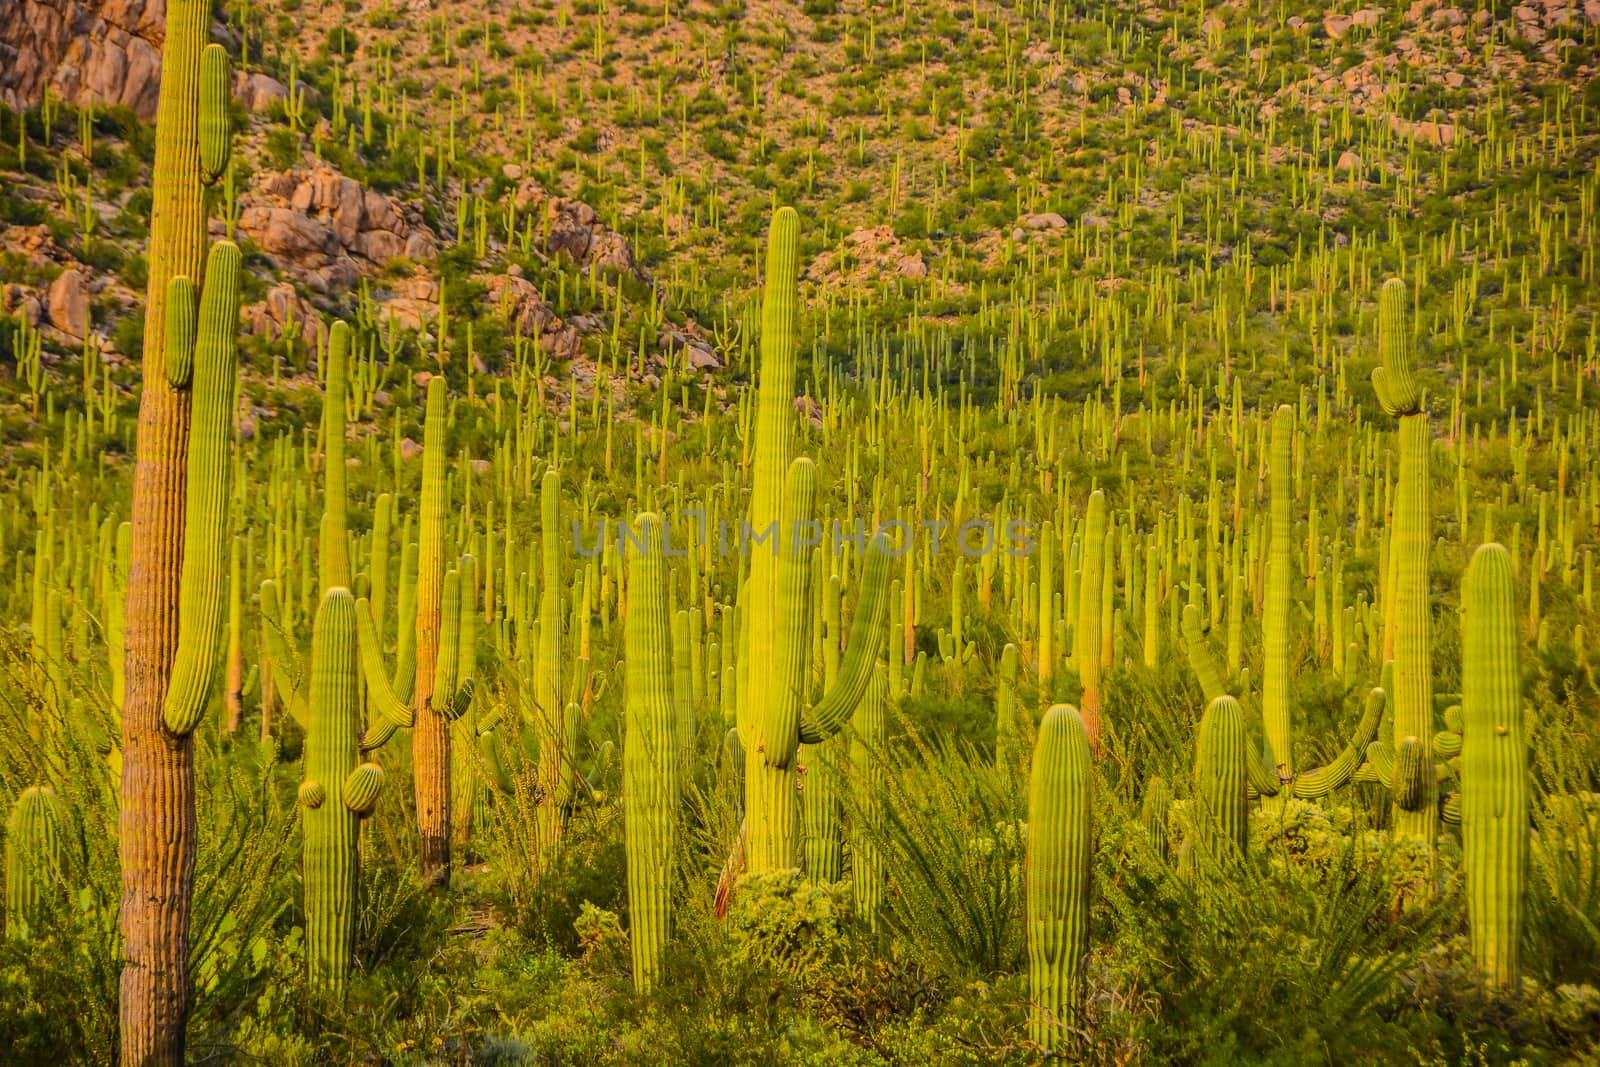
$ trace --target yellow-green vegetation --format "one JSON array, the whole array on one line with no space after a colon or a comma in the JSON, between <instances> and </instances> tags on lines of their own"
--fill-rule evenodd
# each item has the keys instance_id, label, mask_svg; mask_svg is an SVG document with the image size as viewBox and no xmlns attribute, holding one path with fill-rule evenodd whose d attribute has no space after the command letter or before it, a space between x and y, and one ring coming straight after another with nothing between
<instances>
[{"instance_id":1,"label":"yellow-green vegetation","mask_svg":"<svg viewBox=\"0 0 1600 1067\"><path fill-rule=\"evenodd\" d=\"M1599 36L1589 7L1074 6L1051 3L692 3L235 0L211 45L206 4L168 0L164 92L154 126L86 94L0 110L0 541L14 564L0 585L0 803L6 816L0 1038L8 1063L752 1064L1588 1064L1600 1061L1600 703L1594 564L1600 540Z\"/></svg>"}]
</instances>

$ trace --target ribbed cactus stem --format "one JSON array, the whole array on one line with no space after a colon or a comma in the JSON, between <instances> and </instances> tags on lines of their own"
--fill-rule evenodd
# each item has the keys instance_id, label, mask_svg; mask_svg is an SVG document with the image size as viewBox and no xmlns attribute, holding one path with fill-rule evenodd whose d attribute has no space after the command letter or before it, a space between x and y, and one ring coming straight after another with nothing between
<instances>
[{"instance_id":1,"label":"ribbed cactus stem","mask_svg":"<svg viewBox=\"0 0 1600 1067\"><path fill-rule=\"evenodd\" d=\"M1280 405L1272 417L1269 462L1270 496L1270 525L1263 618L1262 714L1272 763L1283 773L1293 772L1293 737L1289 697L1290 607L1292 576L1292 465L1295 413L1291 405Z\"/></svg>"},{"instance_id":2,"label":"ribbed cactus stem","mask_svg":"<svg viewBox=\"0 0 1600 1067\"><path fill-rule=\"evenodd\" d=\"M1488 982L1501 989L1517 990L1521 980L1521 937L1527 910L1530 796L1527 743L1524 728L1513 564L1508 552L1495 543L1476 550L1466 574L1462 658L1463 684L1461 711L1460 814L1473 956Z\"/></svg>"},{"instance_id":3,"label":"ribbed cactus stem","mask_svg":"<svg viewBox=\"0 0 1600 1067\"><path fill-rule=\"evenodd\" d=\"M228 139L226 78L219 77L216 53L205 59L213 6L204 0L167 0L154 152L147 286L125 619L125 689L122 719L119 838L121 877L120 1059L126 1066L182 1065L189 1003L188 932L196 831L191 733L204 712L220 650L229 477L239 252L228 243L206 260L205 192ZM204 279L196 347L188 361L201 380L181 385L170 372L182 369L168 354L168 293L174 278Z\"/></svg>"},{"instance_id":4,"label":"ribbed cactus stem","mask_svg":"<svg viewBox=\"0 0 1600 1067\"><path fill-rule=\"evenodd\" d=\"M884 878L882 858L876 845L882 819L883 763L886 732L887 669L879 663L851 721L850 740L851 781L855 799L851 828L851 880L856 914L875 932L878 925Z\"/></svg>"},{"instance_id":5,"label":"ribbed cactus stem","mask_svg":"<svg viewBox=\"0 0 1600 1067\"><path fill-rule=\"evenodd\" d=\"M563 640L560 505L561 477L554 468L545 471L540 483L540 532L541 576L538 622L538 640L533 682L534 715L539 739L539 787L546 797L560 794L564 765L575 756L565 750L564 710L566 702L561 691ZM552 804L541 809L540 831L542 842L551 847L561 838L565 824L561 806Z\"/></svg>"},{"instance_id":6,"label":"ribbed cactus stem","mask_svg":"<svg viewBox=\"0 0 1600 1067\"><path fill-rule=\"evenodd\" d=\"M5 854L5 932L9 939L26 939L39 928L49 898L60 890L67 834L66 809L55 792L47 787L29 787L22 792L13 806L6 827Z\"/></svg>"},{"instance_id":7,"label":"ribbed cactus stem","mask_svg":"<svg viewBox=\"0 0 1600 1067\"><path fill-rule=\"evenodd\" d=\"M1386 627L1392 627L1394 654L1394 742L1395 766L1392 793L1396 807L1394 819L1397 832L1418 836L1433 848L1438 832L1437 786L1430 759L1410 758L1406 743L1433 737L1433 722L1428 569L1431 524L1429 507L1431 432L1415 376L1410 330L1405 313L1407 294L1405 283L1392 278L1382 285L1379 303L1379 341L1381 364L1373 373L1373 383L1384 410L1397 418L1399 426L1399 461L1388 550L1388 585L1393 591L1383 606Z\"/></svg>"},{"instance_id":8,"label":"ribbed cactus stem","mask_svg":"<svg viewBox=\"0 0 1600 1067\"><path fill-rule=\"evenodd\" d=\"M1034 753L1029 792L1027 853L1025 868L1026 923L1031 1007L1029 1038L1048 1050L1062 1047L1067 1029L1078 1022L1085 989L1093 860L1091 793L1091 753L1087 734L1076 708L1057 704L1044 715Z\"/></svg>"},{"instance_id":9,"label":"ribbed cactus stem","mask_svg":"<svg viewBox=\"0 0 1600 1067\"><path fill-rule=\"evenodd\" d=\"M319 559L322 592L335 587L351 589L351 580L346 515L346 480L345 459L347 368L350 333L348 325L340 319L332 325L328 338L326 377L321 430L323 458L324 510Z\"/></svg>"},{"instance_id":10,"label":"ribbed cactus stem","mask_svg":"<svg viewBox=\"0 0 1600 1067\"><path fill-rule=\"evenodd\" d=\"M1168 817L1174 800L1172 790L1163 778L1156 776L1148 781L1141 803L1140 822L1157 857L1166 859L1169 847Z\"/></svg>"},{"instance_id":11,"label":"ribbed cactus stem","mask_svg":"<svg viewBox=\"0 0 1600 1067\"><path fill-rule=\"evenodd\" d=\"M221 242L212 247L207 263L206 284L199 311L198 335L194 343L184 518L184 550L180 591L177 653L163 713L168 730L181 736L193 730L206 710L222 652L227 580L228 509L231 493L234 396L237 382L236 341L238 322L240 253L233 243Z\"/></svg>"},{"instance_id":12,"label":"ribbed cactus stem","mask_svg":"<svg viewBox=\"0 0 1600 1067\"><path fill-rule=\"evenodd\" d=\"M356 605L347 589L335 588L324 594L313 625L304 780L298 790L303 814L303 880L305 891L307 963L310 983L342 998L352 962L359 883L359 820L372 810L383 775L376 764L359 764L360 703Z\"/></svg>"},{"instance_id":13,"label":"ribbed cactus stem","mask_svg":"<svg viewBox=\"0 0 1600 1067\"><path fill-rule=\"evenodd\" d=\"M996 766L1001 773L1010 776L1019 775L1022 764L1023 734L1016 689L1020 662L1020 651L1015 644L1008 643L1003 649L995 677L996 733Z\"/></svg>"},{"instance_id":14,"label":"ribbed cactus stem","mask_svg":"<svg viewBox=\"0 0 1600 1067\"><path fill-rule=\"evenodd\" d=\"M1244 715L1239 703L1230 696L1222 696L1210 702L1199 726L1195 768L1195 792L1201 806L1198 830L1201 841L1214 851L1229 846L1242 854L1248 846L1248 763L1251 757Z\"/></svg>"},{"instance_id":15,"label":"ribbed cactus stem","mask_svg":"<svg viewBox=\"0 0 1600 1067\"><path fill-rule=\"evenodd\" d=\"M422 876L430 882L448 887L450 876L451 813L449 717L434 702L434 680L439 666L445 569L445 522L448 509L446 494L448 396L443 376L435 376L427 382L416 594L416 647L412 704L416 711L413 741L413 767Z\"/></svg>"},{"instance_id":16,"label":"ribbed cactus stem","mask_svg":"<svg viewBox=\"0 0 1600 1067\"><path fill-rule=\"evenodd\" d=\"M625 636L624 808L631 946L635 989L647 994L656 983L671 921L672 865L676 843L679 796L676 731L673 702L673 664L664 562L664 526L658 515L638 515L634 526L643 543L628 546L628 601Z\"/></svg>"},{"instance_id":17,"label":"ribbed cactus stem","mask_svg":"<svg viewBox=\"0 0 1600 1067\"><path fill-rule=\"evenodd\" d=\"M1082 538L1083 558L1077 620L1072 643L1074 657L1083 689L1079 710L1092 749L1097 750L1101 731L1101 685L1103 617L1102 606L1107 517L1107 505L1103 490L1095 490L1089 497Z\"/></svg>"}]
</instances>

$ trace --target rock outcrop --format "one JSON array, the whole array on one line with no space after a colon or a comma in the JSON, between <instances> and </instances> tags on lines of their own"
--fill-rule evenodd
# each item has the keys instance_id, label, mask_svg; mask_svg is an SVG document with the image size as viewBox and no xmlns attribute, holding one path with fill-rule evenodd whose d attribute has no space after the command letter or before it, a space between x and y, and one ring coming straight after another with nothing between
<instances>
[{"instance_id":1,"label":"rock outcrop","mask_svg":"<svg viewBox=\"0 0 1600 1067\"><path fill-rule=\"evenodd\" d=\"M160 49L164 38L165 0L8 0L0 5L0 101L17 111L40 103L47 89L53 97L74 104L125 105L147 122L155 117L160 80Z\"/></svg>"},{"instance_id":2,"label":"rock outcrop","mask_svg":"<svg viewBox=\"0 0 1600 1067\"><path fill-rule=\"evenodd\" d=\"M435 236L423 224L417 208L372 190L326 166L311 170L265 171L256 173L250 190L242 196L238 230L256 244L281 269L294 273L309 289L326 295L341 292L400 256L426 264L438 254Z\"/></svg>"}]
</instances>

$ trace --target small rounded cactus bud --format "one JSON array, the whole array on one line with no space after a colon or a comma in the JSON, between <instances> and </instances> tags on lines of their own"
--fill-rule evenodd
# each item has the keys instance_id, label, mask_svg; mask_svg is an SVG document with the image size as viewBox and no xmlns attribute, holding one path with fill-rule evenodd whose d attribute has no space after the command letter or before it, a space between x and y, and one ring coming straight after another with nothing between
<instances>
[{"instance_id":1,"label":"small rounded cactus bud","mask_svg":"<svg viewBox=\"0 0 1600 1067\"><path fill-rule=\"evenodd\" d=\"M385 778L383 770L378 764L369 762L357 767L350 775L345 784L344 793L344 803L349 810L361 816L370 815L376 804Z\"/></svg>"},{"instance_id":2,"label":"small rounded cactus bud","mask_svg":"<svg viewBox=\"0 0 1600 1067\"><path fill-rule=\"evenodd\" d=\"M225 48L217 44L210 44L202 52L200 71L200 159L203 179L206 185L215 184L227 170L230 158L232 133L230 111L232 80L231 64Z\"/></svg>"},{"instance_id":3,"label":"small rounded cactus bud","mask_svg":"<svg viewBox=\"0 0 1600 1067\"><path fill-rule=\"evenodd\" d=\"M1396 804L1404 810L1415 810L1423 801L1427 777L1432 775L1431 761L1427 757L1426 746L1416 737L1407 737L1396 746L1394 755L1393 794Z\"/></svg>"},{"instance_id":4,"label":"small rounded cactus bud","mask_svg":"<svg viewBox=\"0 0 1600 1067\"><path fill-rule=\"evenodd\" d=\"M320 807L326 799L326 791L320 783L313 781L303 781L297 790L298 802L305 808L314 810Z\"/></svg>"}]
</instances>

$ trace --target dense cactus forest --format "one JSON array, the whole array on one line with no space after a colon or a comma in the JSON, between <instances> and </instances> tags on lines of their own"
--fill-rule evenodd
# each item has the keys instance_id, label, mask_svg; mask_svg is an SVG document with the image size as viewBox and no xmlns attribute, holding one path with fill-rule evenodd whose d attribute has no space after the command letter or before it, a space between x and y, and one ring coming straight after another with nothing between
<instances>
[{"instance_id":1,"label":"dense cactus forest","mask_svg":"<svg viewBox=\"0 0 1600 1067\"><path fill-rule=\"evenodd\" d=\"M1600 235L1600 4L1280 0L1114 5L1047 0L509 0L28 0L0 13L0 738L4 865L0 1056L6 1064L541 1065L1257 1064L1576 1065L1600 1063Z\"/></svg>"}]
</instances>

